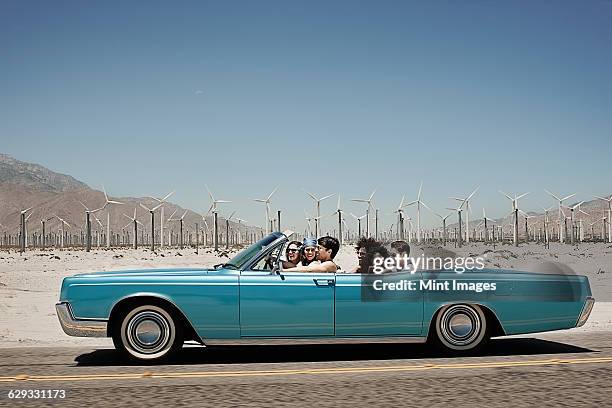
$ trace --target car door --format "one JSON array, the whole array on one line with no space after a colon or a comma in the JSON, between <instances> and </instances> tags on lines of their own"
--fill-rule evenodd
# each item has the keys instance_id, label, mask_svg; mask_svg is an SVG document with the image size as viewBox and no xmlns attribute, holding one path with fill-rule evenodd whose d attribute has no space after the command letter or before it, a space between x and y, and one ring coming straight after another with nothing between
<instances>
[{"instance_id":1,"label":"car door","mask_svg":"<svg viewBox=\"0 0 612 408\"><path fill-rule=\"evenodd\" d=\"M271 271L270 265L265 265L265 258L269 255L265 255L247 270L240 271L240 317L241 337L301 337L334 336L334 315L335 275L330 273L284 272L280 274Z\"/></svg>"},{"instance_id":2,"label":"car door","mask_svg":"<svg viewBox=\"0 0 612 408\"><path fill-rule=\"evenodd\" d=\"M408 272L395 272L387 274L377 275L372 274L338 273L336 279L336 325L335 332L337 337L352 336L417 336L421 334L423 322L423 293L419 290L390 290L378 292L372 292L372 283L378 279L388 283L405 281L412 282L416 288L421 277L419 272L412 274Z\"/></svg>"}]
</instances>

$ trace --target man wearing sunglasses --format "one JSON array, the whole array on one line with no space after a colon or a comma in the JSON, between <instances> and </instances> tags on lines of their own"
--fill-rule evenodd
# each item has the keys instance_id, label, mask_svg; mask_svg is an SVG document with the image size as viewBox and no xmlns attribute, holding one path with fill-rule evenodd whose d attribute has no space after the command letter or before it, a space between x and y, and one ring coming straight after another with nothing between
<instances>
[{"instance_id":1,"label":"man wearing sunglasses","mask_svg":"<svg viewBox=\"0 0 612 408\"><path fill-rule=\"evenodd\" d=\"M339 242L336 238L328 236L318 238L318 243L317 247L318 251L318 263L313 262L307 266L299 266L282 270L289 271L318 272L328 272L333 273L337 271L338 267L333 260L339 250Z\"/></svg>"}]
</instances>

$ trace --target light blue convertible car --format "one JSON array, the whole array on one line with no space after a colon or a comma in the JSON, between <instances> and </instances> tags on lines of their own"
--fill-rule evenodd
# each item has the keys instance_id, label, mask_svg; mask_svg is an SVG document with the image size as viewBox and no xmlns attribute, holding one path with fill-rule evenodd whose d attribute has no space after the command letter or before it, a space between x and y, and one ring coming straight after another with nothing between
<instances>
[{"instance_id":1,"label":"light blue convertible car","mask_svg":"<svg viewBox=\"0 0 612 408\"><path fill-rule=\"evenodd\" d=\"M573 328L585 324L594 304L588 280L585 276L558 274L541 274L503 270L483 270L458 274L453 271L421 271L414 273L402 271L380 275L349 273L282 272L279 261L288 242L286 234L275 232L242 251L228 262L210 269L189 268L185 269L133 270L82 274L64 278L56 310L64 332L72 336L112 337L116 348L132 358L151 361L165 358L180 349L185 341L194 340L204 345L245 343L308 343L395 342L420 343L428 341L456 352L475 350L490 337ZM494 283L495 290L476 291L426 287L422 290L373 290L387 283L386 288L414 286L432 281L438 284L445 281L473 289L479 283Z\"/></svg>"}]
</instances>

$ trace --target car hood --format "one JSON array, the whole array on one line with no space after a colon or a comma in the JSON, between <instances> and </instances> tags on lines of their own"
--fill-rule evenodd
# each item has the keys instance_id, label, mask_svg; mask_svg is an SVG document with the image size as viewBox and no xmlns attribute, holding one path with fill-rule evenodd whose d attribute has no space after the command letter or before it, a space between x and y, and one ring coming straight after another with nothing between
<instances>
[{"instance_id":1,"label":"car hood","mask_svg":"<svg viewBox=\"0 0 612 408\"><path fill-rule=\"evenodd\" d=\"M161 268L157 269L139 269L127 270L105 271L81 273L73 276L83 278L109 277L128 276L137 276L139 277L151 275L158 276L174 276L178 275L182 276L199 275L207 274L212 269L202 268Z\"/></svg>"}]
</instances>

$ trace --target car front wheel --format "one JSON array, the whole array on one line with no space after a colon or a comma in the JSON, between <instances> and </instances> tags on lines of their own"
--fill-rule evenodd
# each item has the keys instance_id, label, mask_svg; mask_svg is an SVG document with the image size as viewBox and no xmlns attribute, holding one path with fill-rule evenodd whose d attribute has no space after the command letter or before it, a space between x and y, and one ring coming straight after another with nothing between
<instances>
[{"instance_id":1,"label":"car front wheel","mask_svg":"<svg viewBox=\"0 0 612 408\"><path fill-rule=\"evenodd\" d=\"M451 351L458 352L464 352L477 349L484 344L487 339L487 321L481 307L475 305L463 304L447 305L439 311L436 318L435 325L435 333L438 344Z\"/></svg>"},{"instance_id":2,"label":"car front wheel","mask_svg":"<svg viewBox=\"0 0 612 408\"><path fill-rule=\"evenodd\" d=\"M134 359L150 361L159 360L169 357L182 347L182 328L166 309L155 305L141 305L128 310L119 323L113 334L113 341L116 347Z\"/></svg>"}]
</instances>

